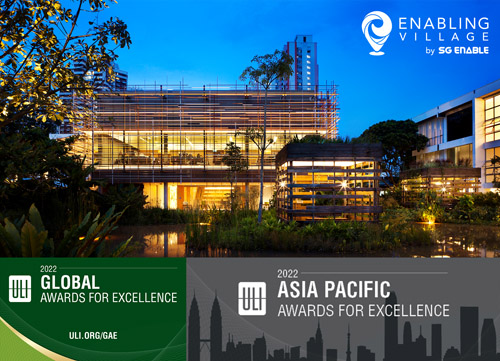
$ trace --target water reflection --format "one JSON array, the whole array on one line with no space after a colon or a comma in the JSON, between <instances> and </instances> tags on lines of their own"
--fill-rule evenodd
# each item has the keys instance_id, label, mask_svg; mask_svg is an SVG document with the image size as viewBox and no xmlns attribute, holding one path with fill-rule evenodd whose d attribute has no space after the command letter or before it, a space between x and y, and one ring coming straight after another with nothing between
<instances>
[{"instance_id":1,"label":"water reflection","mask_svg":"<svg viewBox=\"0 0 500 361\"><path fill-rule=\"evenodd\" d=\"M423 228L431 231L434 244L429 247L409 248L402 251L400 255L404 256L440 258L463 257L474 257L491 258L500 257L500 227L496 226L470 225L448 224L437 224L431 225L421 224Z\"/></svg>"},{"instance_id":2,"label":"water reflection","mask_svg":"<svg viewBox=\"0 0 500 361\"><path fill-rule=\"evenodd\" d=\"M120 241L127 240L132 234L133 240L138 241L133 251L129 256L134 257L186 257L186 249L185 245L186 241L185 226L181 225L162 225L160 226L121 226L112 234Z\"/></svg>"},{"instance_id":3,"label":"water reflection","mask_svg":"<svg viewBox=\"0 0 500 361\"><path fill-rule=\"evenodd\" d=\"M431 231L434 242L431 246L402 248L395 251L387 251L365 254L364 256L375 257L416 257L439 258L464 257L480 257L489 258L500 257L500 227L473 225L439 224L429 225L420 223L420 226ZM137 257L275 257L290 257L305 256L320 257L351 256L343 254L321 253L313 252L305 253L262 251L233 251L226 249L210 249L201 251L190 249L186 250L186 237L184 225L165 225L161 226L120 226L114 233L112 237L116 242L120 242L133 235L135 240L140 241L138 247L128 256ZM357 257L363 256L359 254L353 254Z\"/></svg>"}]
</instances>

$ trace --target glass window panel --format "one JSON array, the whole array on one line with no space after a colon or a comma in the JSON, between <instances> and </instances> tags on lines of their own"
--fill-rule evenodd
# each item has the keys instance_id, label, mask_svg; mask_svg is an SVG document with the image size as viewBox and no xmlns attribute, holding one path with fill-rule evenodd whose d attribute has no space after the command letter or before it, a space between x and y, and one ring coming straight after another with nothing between
<instances>
[{"instance_id":1,"label":"glass window panel","mask_svg":"<svg viewBox=\"0 0 500 361\"><path fill-rule=\"evenodd\" d=\"M495 106L499 106L500 104L500 95L497 95L495 98Z\"/></svg>"},{"instance_id":2,"label":"glass window panel","mask_svg":"<svg viewBox=\"0 0 500 361\"><path fill-rule=\"evenodd\" d=\"M488 120L492 119L494 116L494 110L492 109L488 109L490 110L486 110L486 112L485 119Z\"/></svg>"},{"instance_id":3,"label":"glass window panel","mask_svg":"<svg viewBox=\"0 0 500 361\"><path fill-rule=\"evenodd\" d=\"M486 142L489 142L494 140L494 138L493 134L486 134Z\"/></svg>"},{"instance_id":4,"label":"glass window panel","mask_svg":"<svg viewBox=\"0 0 500 361\"><path fill-rule=\"evenodd\" d=\"M485 104L485 108L488 109L493 107L493 98L488 98L487 100L486 98Z\"/></svg>"}]
</instances>

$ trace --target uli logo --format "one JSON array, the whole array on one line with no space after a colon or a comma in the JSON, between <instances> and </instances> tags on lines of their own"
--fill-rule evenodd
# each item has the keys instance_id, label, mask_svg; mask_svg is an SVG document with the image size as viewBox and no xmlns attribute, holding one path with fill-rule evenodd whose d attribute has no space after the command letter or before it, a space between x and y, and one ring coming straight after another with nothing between
<instances>
[{"instance_id":1,"label":"uli logo","mask_svg":"<svg viewBox=\"0 0 500 361\"><path fill-rule=\"evenodd\" d=\"M22 303L20 302L26 303L31 302L31 276L9 276L9 302L14 303Z\"/></svg>"},{"instance_id":2,"label":"uli logo","mask_svg":"<svg viewBox=\"0 0 500 361\"><path fill-rule=\"evenodd\" d=\"M239 315L246 316L262 316L266 315L266 282L240 282L238 286L238 311Z\"/></svg>"},{"instance_id":3,"label":"uli logo","mask_svg":"<svg viewBox=\"0 0 500 361\"><path fill-rule=\"evenodd\" d=\"M374 51L370 52L370 55L376 56L385 55L380 50L383 46L387 40L392 30L392 22L388 15L382 12L378 11L373 11L366 15L362 23L362 29L365 36ZM379 27L375 26L374 21L378 24L382 23Z\"/></svg>"}]
</instances>

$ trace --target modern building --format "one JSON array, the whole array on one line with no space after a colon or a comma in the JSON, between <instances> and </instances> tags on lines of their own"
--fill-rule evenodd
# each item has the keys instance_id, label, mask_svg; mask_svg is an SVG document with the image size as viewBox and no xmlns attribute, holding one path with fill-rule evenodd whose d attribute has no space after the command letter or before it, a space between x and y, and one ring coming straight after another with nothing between
<instances>
[{"instance_id":1,"label":"modern building","mask_svg":"<svg viewBox=\"0 0 500 361\"><path fill-rule=\"evenodd\" d=\"M382 158L382 148L380 144L338 144L334 143L318 144L305 142L288 144L276 155L277 181L277 194L276 205L278 217L284 220L292 220L308 222L333 218L337 220L352 220L367 221L377 219L378 214L382 212L382 208L379 204L379 183L381 170L379 164Z\"/></svg>"},{"instance_id":2,"label":"modern building","mask_svg":"<svg viewBox=\"0 0 500 361\"><path fill-rule=\"evenodd\" d=\"M128 81L128 73L120 69L117 63L112 63L112 72L104 71L105 70L99 71L89 70L85 63L85 60L80 59L80 60L75 61L73 68L75 74L83 76L85 80L94 85L97 91L121 91L127 89Z\"/></svg>"},{"instance_id":3,"label":"modern building","mask_svg":"<svg viewBox=\"0 0 500 361\"><path fill-rule=\"evenodd\" d=\"M495 186L495 178L500 182L500 161L491 161L496 157L500 157L500 79L496 81L474 90L462 96L431 109L413 119L418 125L420 134L426 135L430 139L426 148L421 151L414 151L417 162L416 168L435 167L441 168L452 167L456 169L453 176L453 180L432 180L438 188L444 189L444 193L448 192L448 181L451 188L460 192L474 192L477 188L481 191L494 190ZM458 174L460 169L466 169L474 168L479 169L472 174L468 173L463 175ZM470 185L473 177L479 177L480 185ZM453 186L452 181L457 185Z\"/></svg>"},{"instance_id":4,"label":"modern building","mask_svg":"<svg viewBox=\"0 0 500 361\"><path fill-rule=\"evenodd\" d=\"M235 189L242 202L248 202L252 208L258 199L260 159L258 149L251 138L242 134L246 129L262 127L264 116L264 91L246 88L208 87L193 88L158 86L151 89L139 89L116 92L99 92L94 107L93 115L83 129L89 155L95 166L94 178L106 180L113 184L130 183L142 186L150 206L173 209L182 209L197 207L225 206L230 190L227 167L224 163L224 156L227 143L233 142L241 148L243 156L248 160L249 169L237 175ZM321 91L270 91L268 95L267 120L267 138L271 143L265 152L264 167L264 201L268 202L272 195L275 183L275 156L284 145L295 137L299 138L312 134L334 137L336 132L337 109L332 103L335 98L324 94L334 94L334 89L321 89Z\"/></svg>"},{"instance_id":5,"label":"modern building","mask_svg":"<svg viewBox=\"0 0 500 361\"><path fill-rule=\"evenodd\" d=\"M314 90L319 84L319 69L317 59L317 43L313 41L313 35L297 35L294 41L286 43L283 50L285 52L294 58L293 68L294 72L289 78L281 79L276 82L276 90Z\"/></svg>"},{"instance_id":6,"label":"modern building","mask_svg":"<svg viewBox=\"0 0 500 361\"><path fill-rule=\"evenodd\" d=\"M100 71L89 70L84 59L77 59L73 65L73 70L74 74L82 77L95 92L116 92L126 90L128 85L128 73L120 69L117 63L112 63L112 73L104 70ZM81 119L65 119L59 128L59 133L64 135L76 133L83 125L81 120L92 116L93 107L95 106L93 99L85 96L77 89L71 88L67 91L60 94L63 102L66 106L71 107L73 111L81 115Z\"/></svg>"}]
</instances>

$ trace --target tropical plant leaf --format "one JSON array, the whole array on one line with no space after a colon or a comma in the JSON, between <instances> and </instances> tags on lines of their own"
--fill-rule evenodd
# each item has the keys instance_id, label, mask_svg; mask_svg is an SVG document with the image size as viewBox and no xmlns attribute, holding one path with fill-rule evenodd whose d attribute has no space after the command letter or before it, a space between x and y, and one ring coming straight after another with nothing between
<instances>
[{"instance_id":1,"label":"tropical plant leaf","mask_svg":"<svg viewBox=\"0 0 500 361\"><path fill-rule=\"evenodd\" d=\"M34 226L37 232L41 232L45 230L45 228L43 224L41 216L38 210L34 204L32 204L29 210L29 219L30 223Z\"/></svg>"}]
</instances>

